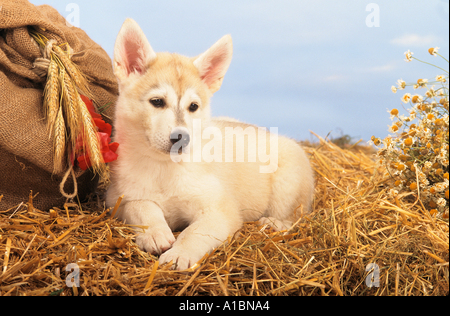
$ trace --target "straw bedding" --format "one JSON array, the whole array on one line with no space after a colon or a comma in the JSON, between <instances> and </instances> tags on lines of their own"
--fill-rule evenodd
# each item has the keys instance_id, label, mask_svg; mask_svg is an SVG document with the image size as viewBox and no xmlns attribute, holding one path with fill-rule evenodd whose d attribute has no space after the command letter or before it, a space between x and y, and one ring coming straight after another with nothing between
<instances>
[{"instance_id":1,"label":"straw bedding","mask_svg":"<svg viewBox=\"0 0 450 316\"><path fill-rule=\"evenodd\" d=\"M63 209L55 208L46 213L33 207L33 200L39 200L37 192L30 193L29 200L8 210L0 210L0 295L237 295L241 296L306 295L449 295L449 247L448 222L431 216L413 196L398 197L395 201L387 194L384 185L386 180L373 161L370 150L361 146L343 149L321 138L319 143L305 146L315 170L317 182L313 212L305 217L288 232L276 233L252 223L246 223L242 229L199 262L195 270L181 272L170 270L168 266L159 266L156 257L140 251L133 241L134 232L117 219L111 218L100 197L94 196L85 204L67 203ZM69 263L77 263L80 272L79 287L66 287L66 279L70 272L65 270ZM379 273L379 286L368 287L372 275ZM376 271L365 268L372 262L380 269Z\"/></svg>"}]
</instances>

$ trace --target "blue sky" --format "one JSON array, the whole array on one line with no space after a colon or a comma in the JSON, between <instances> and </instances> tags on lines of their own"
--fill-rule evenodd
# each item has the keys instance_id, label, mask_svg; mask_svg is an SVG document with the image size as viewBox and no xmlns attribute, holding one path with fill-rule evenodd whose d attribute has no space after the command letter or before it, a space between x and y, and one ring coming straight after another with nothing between
<instances>
[{"instance_id":1,"label":"blue sky","mask_svg":"<svg viewBox=\"0 0 450 316\"><path fill-rule=\"evenodd\" d=\"M231 34L234 45L233 60L221 88L211 100L213 116L230 116L246 122L268 127L278 127L279 133L300 140L312 139L309 129L324 137L329 133L335 138L345 133L357 139L369 140L372 135L383 137L388 135L389 114L385 110L404 106L400 100L403 92L393 94L389 88L401 78L410 83L420 78L432 78L443 72L415 61L406 64L403 53L409 49L414 52L414 57L448 68L448 63L427 53L428 48L438 46L442 55L449 58L449 2L441 0L382 0L378 1L346 0L341 1L265 0L193 0L189 1L173 0L134 1L76 0L30 0L34 4L50 4L71 21L74 2L79 10L79 26L112 57L115 39L125 18L131 17L139 23L155 51L167 51L192 56L202 53L225 34ZM379 7L379 27L366 26L366 18L375 11L365 9L371 2Z\"/></svg>"}]
</instances>

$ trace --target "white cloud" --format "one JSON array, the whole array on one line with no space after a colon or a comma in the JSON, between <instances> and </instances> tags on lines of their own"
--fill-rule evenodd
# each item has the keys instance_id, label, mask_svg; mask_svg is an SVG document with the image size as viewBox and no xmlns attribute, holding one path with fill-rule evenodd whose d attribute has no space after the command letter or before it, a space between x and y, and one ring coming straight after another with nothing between
<instances>
[{"instance_id":1,"label":"white cloud","mask_svg":"<svg viewBox=\"0 0 450 316\"><path fill-rule=\"evenodd\" d=\"M426 47L435 45L439 42L439 38L436 36L431 34L429 35L423 36L416 34L405 34L405 35L395 38L390 41L391 44L402 46L413 47Z\"/></svg>"},{"instance_id":2,"label":"white cloud","mask_svg":"<svg viewBox=\"0 0 450 316\"><path fill-rule=\"evenodd\" d=\"M374 66L366 69L367 72L376 73L388 72L393 70L396 68L396 64L392 62L384 65Z\"/></svg>"},{"instance_id":3,"label":"white cloud","mask_svg":"<svg viewBox=\"0 0 450 316\"><path fill-rule=\"evenodd\" d=\"M344 75L338 74L333 74L335 75L330 75L323 78L325 80L323 81L332 82L340 82L346 80L348 77Z\"/></svg>"}]
</instances>

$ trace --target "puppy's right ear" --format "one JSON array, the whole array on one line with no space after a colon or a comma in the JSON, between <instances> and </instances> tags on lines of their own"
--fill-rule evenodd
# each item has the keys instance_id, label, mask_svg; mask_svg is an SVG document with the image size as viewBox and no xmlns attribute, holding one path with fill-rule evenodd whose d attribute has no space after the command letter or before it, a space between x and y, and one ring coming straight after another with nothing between
<instances>
[{"instance_id":1,"label":"puppy's right ear","mask_svg":"<svg viewBox=\"0 0 450 316\"><path fill-rule=\"evenodd\" d=\"M119 81L126 79L132 74L142 75L146 70L149 64L156 58L156 54L150 45L145 35L137 23L131 19L126 19L116 39L114 51L114 72Z\"/></svg>"}]
</instances>

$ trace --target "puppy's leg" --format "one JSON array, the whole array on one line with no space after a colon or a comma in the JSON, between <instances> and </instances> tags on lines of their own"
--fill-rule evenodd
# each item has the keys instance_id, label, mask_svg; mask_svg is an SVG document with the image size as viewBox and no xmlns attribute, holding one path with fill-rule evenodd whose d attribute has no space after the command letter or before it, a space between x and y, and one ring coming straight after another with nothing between
<instances>
[{"instance_id":1,"label":"puppy's leg","mask_svg":"<svg viewBox=\"0 0 450 316\"><path fill-rule=\"evenodd\" d=\"M314 189L314 182L312 170L308 159L302 148L293 141L285 138L280 138L279 162L279 166L272 178L272 194L267 212L267 217L260 218L260 224L267 224L277 231L289 229L299 218L302 213L309 213Z\"/></svg>"},{"instance_id":2,"label":"puppy's leg","mask_svg":"<svg viewBox=\"0 0 450 316\"><path fill-rule=\"evenodd\" d=\"M136 228L137 235L136 238L136 244L143 250L155 254L160 254L170 248L175 241L175 238L164 217L163 212L157 204L151 201L143 200L137 201L130 201L125 204L124 208L120 211L118 216L128 224L132 225L149 226L142 232L141 228Z\"/></svg>"},{"instance_id":3,"label":"puppy's leg","mask_svg":"<svg viewBox=\"0 0 450 316\"><path fill-rule=\"evenodd\" d=\"M160 258L160 263L166 263L172 261L176 269L181 270L188 269L201 259L205 254L209 252L214 248L219 246L227 237L235 232L242 225L242 221L234 210L226 208L227 214L224 213L224 207L220 210L210 208L199 212L200 213L196 220L189 225L178 237L172 248L163 254ZM230 213L235 212L234 216Z\"/></svg>"}]
</instances>

